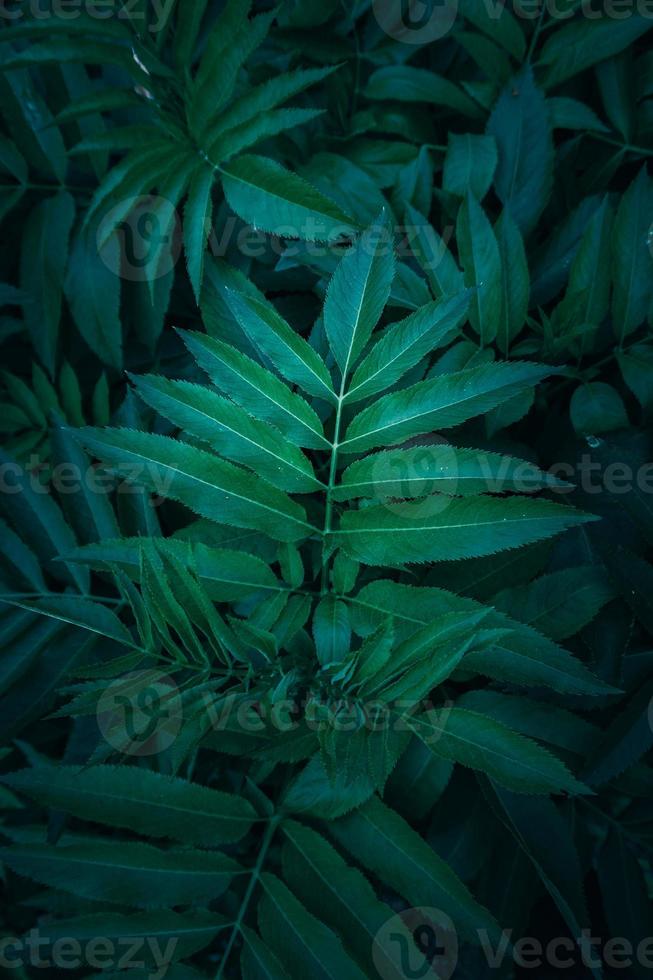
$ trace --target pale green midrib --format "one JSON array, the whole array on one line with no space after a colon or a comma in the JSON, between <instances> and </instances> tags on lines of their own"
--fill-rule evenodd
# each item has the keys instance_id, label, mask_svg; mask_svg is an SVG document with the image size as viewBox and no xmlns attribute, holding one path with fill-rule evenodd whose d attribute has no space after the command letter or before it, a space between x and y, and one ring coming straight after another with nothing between
<instances>
[{"instance_id":1,"label":"pale green midrib","mask_svg":"<svg viewBox=\"0 0 653 980\"><path fill-rule=\"evenodd\" d=\"M120 638L113 634L108 633L88 623L82 622L69 618L62 614L57 614L47 609L43 608L33 609L14 599L9 599L5 596L0 596L0 601L41 615L58 622L85 629L97 635L102 636L138 650L142 648L132 640L127 631L125 636ZM44 596L47 598L58 598L61 594L55 593L51 596Z\"/></svg>"},{"instance_id":2,"label":"pale green midrib","mask_svg":"<svg viewBox=\"0 0 653 980\"><path fill-rule=\"evenodd\" d=\"M208 352L223 364L251 389L275 406L284 414L289 416L324 442L327 447L331 445L322 432L317 429L307 421L294 413L289 409L273 398L271 394L259 387L239 371L237 366L222 361L219 356ZM300 397L288 388L288 392L291 402ZM307 408L310 410L308 403L305 403ZM279 381L280 385L284 383ZM279 380L275 377L275 381Z\"/></svg>"},{"instance_id":3,"label":"pale green midrib","mask_svg":"<svg viewBox=\"0 0 653 980\"><path fill-rule=\"evenodd\" d=\"M337 205L319 193L320 206L316 208L316 201L312 200L310 206L298 202L288 197L283 197L280 193L276 193L267 186L264 190L265 194L285 204L290 204L304 212L310 214L317 213L332 220L336 220L343 223L353 224L344 214L335 214L323 207L325 203L337 209ZM207 156L207 161L216 171L248 188L261 192L261 185L234 174L219 164L214 164ZM275 172L274 177L289 175L295 177L291 172L283 170L282 174ZM315 195L315 190L303 180L302 185L308 186Z\"/></svg>"},{"instance_id":4,"label":"pale green midrib","mask_svg":"<svg viewBox=\"0 0 653 980\"><path fill-rule=\"evenodd\" d=\"M329 401L333 402L337 396L333 390L312 366L309 361L304 358L301 353L293 349L289 342L284 338L281 332L277 332L266 324L268 328L285 348L293 357L298 359L301 363L315 379L323 389L327 392ZM298 340L304 340L300 336ZM309 350L314 353L309 346ZM327 370L325 365L325 371Z\"/></svg>"},{"instance_id":5,"label":"pale green midrib","mask_svg":"<svg viewBox=\"0 0 653 980\"><path fill-rule=\"evenodd\" d=\"M284 467L293 469L306 478L311 479L316 482L319 486L323 486L311 470L310 467L310 462L306 459L307 470L303 470L295 463L275 453L262 442L258 442L233 428L227 423L216 418L196 407L180 401L179 403L187 407L190 411L224 429L241 440L248 443L252 446L270 455L273 459L281 461ZM210 444L210 440L206 440Z\"/></svg>"},{"instance_id":6,"label":"pale green midrib","mask_svg":"<svg viewBox=\"0 0 653 980\"><path fill-rule=\"evenodd\" d=\"M379 528L373 527L354 529L340 529L338 534L349 534L374 532L397 533L407 533L422 532L434 530L441 531L464 528L524 523L548 520L559 522L562 518L559 514L549 516L535 516L524 518L500 518L490 521L479 521L475 520L465 524L432 525L403 528L399 527Z\"/></svg>"},{"instance_id":7,"label":"pale green midrib","mask_svg":"<svg viewBox=\"0 0 653 980\"><path fill-rule=\"evenodd\" d=\"M376 378L390 367L405 354L409 351L422 339L429 336L438 324L436 324L420 335L416 335L408 344L399 350L395 356L386 361L375 371L363 381L348 390L345 396L345 401L353 394L363 388L370 385ZM365 366L363 361L361 367Z\"/></svg>"},{"instance_id":8,"label":"pale green midrib","mask_svg":"<svg viewBox=\"0 0 653 980\"><path fill-rule=\"evenodd\" d=\"M83 866L94 867L137 873L147 873L166 876L186 876L231 877L248 873L249 869L237 867L236 868L212 869L189 867L184 868L166 867L159 865L150 866L146 864L122 864L107 860L103 861L79 854L73 855L65 852L71 851L71 847L64 846L46 854L39 852L32 852L27 856L29 861L43 859L47 862L54 863L62 861L67 865L75 864ZM204 852L195 852L200 856L205 856ZM13 855L10 852L8 862L10 862ZM163 852L164 859L169 852Z\"/></svg>"},{"instance_id":9,"label":"pale green midrib","mask_svg":"<svg viewBox=\"0 0 653 980\"><path fill-rule=\"evenodd\" d=\"M421 874L426 874L431 881L435 880L428 869L421 864L392 837L388 836L378 823L374 822L366 813L364 809L357 811L366 823L370 824L375 832L381 836L390 846L390 851L395 850L411 865L416 867ZM464 892L465 898L476 903L462 882L448 880L446 884L439 878L435 883L459 906L463 905L462 897L456 894L448 886L452 884L460 887ZM432 856L437 860L439 866L442 859L433 851ZM450 868L442 862L442 866L450 874L454 875ZM425 843L420 837L420 844Z\"/></svg>"},{"instance_id":10,"label":"pale green midrib","mask_svg":"<svg viewBox=\"0 0 653 980\"><path fill-rule=\"evenodd\" d=\"M522 386L526 387L528 382L514 381L501 386L479 391L469 395L417 413L411 416L404 416L399 419L394 419L387 424L356 435L349 439L345 439L340 445L340 447L367 439L377 434L438 412L446 411L473 400L496 392L500 392L506 388ZM428 384L427 381L420 384Z\"/></svg>"},{"instance_id":11,"label":"pale green midrib","mask_svg":"<svg viewBox=\"0 0 653 980\"><path fill-rule=\"evenodd\" d=\"M419 728L429 726L436 732L453 740L470 746L484 755L494 756L498 759L511 765L523 768L527 773L531 773L540 780L540 784L544 781L547 786L560 786L559 782L551 783L552 777L532 763L514 754L508 755L481 741L474 741L459 734L447 730L447 723L440 725L429 722L423 722L419 719L415 719L418 723L414 730L419 738ZM560 774L572 780L573 776L556 756L526 737L514 732L506 726L503 726L507 734L526 746L529 751L538 750L546 756L546 761L560 766L564 772ZM437 748L431 750L437 754ZM485 716L481 716L485 720Z\"/></svg>"},{"instance_id":12,"label":"pale green midrib","mask_svg":"<svg viewBox=\"0 0 653 980\"><path fill-rule=\"evenodd\" d=\"M341 978L334 975L328 965L322 962L317 953L313 948L311 943L306 939L292 917L281 907L277 906L277 911L283 920L296 937L300 944L308 953L311 959L317 963L320 970L333 980L341 980ZM317 920L322 928L328 928L321 920ZM268 894L268 898L271 902L272 900Z\"/></svg>"},{"instance_id":13,"label":"pale green midrib","mask_svg":"<svg viewBox=\"0 0 653 980\"><path fill-rule=\"evenodd\" d=\"M468 482L478 482L482 481L486 483L501 482L508 486L510 485L509 478L504 478L502 482L500 477L488 478L481 474L473 475L461 475L453 472L450 476L440 474L433 475L427 474L422 476L402 478L402 477L352 482L343 482L336 485L335 489L353 489L361 487L379 488L390 485L418 483L428 481L445 483L454 481L459 485ZM550 486L546 481L534 479L533 489L538 489L540 484ZM487 493L494 493L489 488Z\"/></svg>"},{"instance_id":14,"label":"pale green midrib","mask_svg":"<svg viewBox=\"0 0 653 980\"><path fill-rule=\"evenodd\" d=\"M557 597L555 601L551 601L548 605L544 604L529 620L520 620L530 626L540 620L552 615L557 612L560 608L564 608L568 601L568 597ZM589 591L591 594L594 583L590 582L582 585L574 590L574 600L577 601L579 595Z\"/></svg>"},{"instance_id":15,"label":"pale green midrib","mask_svg":"<svg viewBox=\"0 0 653 980\"><path fill-rule=\"evenodd\" d=\"M333 502L333 491L335 487L337 472L337 465L340 431L347 379L350 360L359 326L368 283L372 274L374 259L369 264L367 275L361 288L350 340L344 365L342 369L342 376L340 390L337 398L333 440L331 444L331 455L325 505L325 519L322 532L323 544L322 583L322 593L326 592L328 584L329 561L324 559L324 541L331 532L331 526Z\"/></svg>"},{"instance_id":16,"label":"pale green midrib","mask_svg":"<svg viewBox=\"0 0 653 980\"><path fill-rule=\"evenodd\" d=\"M232 816L217 815L209 811L199 810L197 806L185 807L169 804L161 805L153 804L150 797L145 796L136 799L126 796L104 792L75 787L75 794L81 797L85 796L101 802L108 800L142 805L144 803L158 811L170 811L181 814L187 814L191 813L195 816L208 817L212 820L222 820L230 822L236 822L241 821L250 824L255 821L255 816L249 817L236 815ZM21 790L17 787L20 791L30 795L28 790Z\"/></svg>"},{"instance_id":17,"label":"pale green midrib","mask_svg":"<svg viewBox=\"0 0 653 980\"><path fill-rule=\"evenodd\" d=\"M314 531L319 530L300 518L279 510L223 487L218 486L173 466L168 462L163 462L154 458L137 453L132 450L122 449L120 450L130 457L134 457L139 460L144 460L155 465L171 471L191 481L224 493L270 512ZM118 468L122 465L118 463Z\"/></svg>"},{"instance_id":18,"label":"pale green midrib","mask_svg":"<svg viewBox=\"0 0 653 980\"><path fill-rule=\"evenodd\" d=\"M555 665L549 661L542 660L523 651L505 647L499 642L494 645L497 649L504 650L510 655L527 661L536 663L562 678L571 679L580 682L587 683L586 679L573 673L563 670L561 666ZM417 619L399 611L389 612L384 608L351 596L338 596L340 599L371 610L385 617L390 615L394 618L421 626L428 625L429 619ZM570 657L570 662L575 667L580 667L585 670L584 665ZM517 624L532 629L537 633L535 629L527 624ZM538 638L549 639L538 634ZM554 641L548 641L555 646Z\"/></svg>"},{"instance_id":19,"label":"pale green midrib","mask_svg":"<svg viewBox=\"0 0 653 980\"><path fill-rule=\"evenodd\" d=\"M326 887L335 897L339 903L345 904L348 910L359 924L365 933L371 936L373 935L370 931L363 917L359 914L356 906L352 904L347 904L338 890L329 879L321 870L319 866L311 857L307 850L301 848L292 835L292 832L287 830L282 827L283 832L285 833L299 851L303 858Z\"/></svg>"}]
</instances>

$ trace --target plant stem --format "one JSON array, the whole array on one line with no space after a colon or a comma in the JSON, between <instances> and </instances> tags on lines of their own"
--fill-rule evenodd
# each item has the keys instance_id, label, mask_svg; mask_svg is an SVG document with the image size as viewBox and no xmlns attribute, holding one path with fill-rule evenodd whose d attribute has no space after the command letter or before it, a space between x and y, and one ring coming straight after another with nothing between
<instances>
[{"instance_id":1,"label":"plant stem","mask_svg":"<svg viewBox=\"0 0 653 980\"><path fill-rule=\"evenodd\" d=\"M266 857L278 826L282 819L281 814L274 814L268 824L257 859L256 863L246 890L226 948L223 955L217 972L214 980L221 980L229 957L241 928L255 889L260 877Z\"/></svg>"},{"instance_id":2,"label":"plant stem","mask_svg":"<svg viewBox=\"0 0 653 980\"><path fill-rule=\"evenodd\" d=\"M624 152L630 152L646 156L653 157L653 149L646 148L621 141L613 137L600 133L592 132L588 132L587 135L592 138L613 146L619 147Z\"/></svg>"},{"instance_id":3,"label":"plant stem","mask_svg":"<svg viewBox=\"0 0 653 980\"><path fill-rule=\"evenodd\" d=\"M526 57L526 64L530 63L536 47L543 25L544 16L547 9L547 5L543 4L529 47Z\"/></svg>"},{"instance_id":4,"label":"plant stem","mask_svg":"<svg viewBox=\"0 0 653 980\"><path fill-rule=\"evenodd\" d=\"M323 558L321 588L322 594L326 593L328 589L329 558L324 556L324 549L328 536L331 532L331 527L333 507L332 494L335 484L337 465L339 441L343 404L345 393L346 375L344 371L337 403L328 482L326 492L326 499L325 520L323 534Z\"/></svg>"}]
</instances>

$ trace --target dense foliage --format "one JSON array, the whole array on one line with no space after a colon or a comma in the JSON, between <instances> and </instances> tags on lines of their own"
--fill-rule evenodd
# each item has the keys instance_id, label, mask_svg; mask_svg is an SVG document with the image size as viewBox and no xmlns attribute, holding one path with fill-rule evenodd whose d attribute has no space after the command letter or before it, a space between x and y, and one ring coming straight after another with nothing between
<instances>
[{"instance_id":1,"label":"dense foliage","mask_svg":"<svg viewBox=\"0 0 653 980\"><path fill-rule=\"evenodd\" d=\"M52 972L180 978L512 977L532 974L533 945L572 940L542 957L537 976L554 976L571 957L574 977L648 976L653 962L653 769L653 508L652 504L653 318L653 56L647 48L653 13L634 3L626 17L570 0L557 4L444 3L402 29L391 1L286 0L277 6L243 0L137 3L4 5L0 14L1 411L0 516L0 866L6 883L0 964L22 979L40 974L30 930ZM610 940L631 947L630 967L611 950Z\"/></svg>"}]
</instances>

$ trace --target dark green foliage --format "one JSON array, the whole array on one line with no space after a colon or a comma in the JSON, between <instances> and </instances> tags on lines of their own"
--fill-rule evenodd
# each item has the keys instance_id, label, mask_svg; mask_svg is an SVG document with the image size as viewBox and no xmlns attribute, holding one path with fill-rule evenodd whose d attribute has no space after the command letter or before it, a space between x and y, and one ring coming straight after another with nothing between
<instances>
[{"instance_id":1,"label":"dark green foliage","mask_svg":"<svg viewBox=\"0 0 653 980\"><path fill-rule=\"evenodd\" d=\"M526 15L524 3L445 2L403 25L392 1L138 0L135 4L87 5L66 17L55 2L0 11L0 335L3 369L0 375L0 867L7 889L0 920L22 980L40 974L24 938L37 928L43 958L80 976L198 978L518 978L534 961L519 943L561 939L577 977L649 976L652 956L653 542L653 177L652 17L634 5L625 17L572 2ZM624 973L606 945L612 938L630 946L632 961ZM73 941L81 951L75 966L57 961L57 943ZM140 963L119 962L126 942L141 945ZM436 929L429 972L420 936ZM99 963L92 946L99 938L113 951ZM558 975L545 952L537 976ZM591 957L587 936L602 937Z\"/></svg>"}]
</instances>

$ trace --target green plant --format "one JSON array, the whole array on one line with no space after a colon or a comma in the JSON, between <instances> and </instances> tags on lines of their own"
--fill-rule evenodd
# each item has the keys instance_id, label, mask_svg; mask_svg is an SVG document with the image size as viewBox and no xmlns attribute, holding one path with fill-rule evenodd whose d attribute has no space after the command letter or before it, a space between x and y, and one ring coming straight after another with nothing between
<instances>
[{"instance_id":1,"label":"green plant","mask_svg":"<svg viewBox=\"0 0 653 980\"><path fill-rule=\"evenodd\" d=\"M47 959L60 939L79 943L81 975L197 977L406 977L408 968L475 979L520 976L520 949L504 940L570 938L577 976L622 976L603 947L611 936L631 943L633 977L648 976L644 945L651 933L651 586L652 226L650 17L593 18L577 3L569 20L542 7L533 21L514 3L498 9L463 0L447 34L413 45L386 31L378 4L178 2L117 7L102 20L90 3L78 17L20 17L0 30L0 220L24 222L20 249L2 240L0 428L0 629L0 855L10 901L0 915L25 978L37 973L26 936L35 925ZM582 946L587 929L605 938L596 959ZM117 962L133 940L142 965ZM98 960L91 944L102 937L112 951Z\"/></svg>"}]
</instances>

